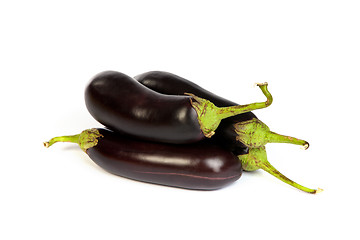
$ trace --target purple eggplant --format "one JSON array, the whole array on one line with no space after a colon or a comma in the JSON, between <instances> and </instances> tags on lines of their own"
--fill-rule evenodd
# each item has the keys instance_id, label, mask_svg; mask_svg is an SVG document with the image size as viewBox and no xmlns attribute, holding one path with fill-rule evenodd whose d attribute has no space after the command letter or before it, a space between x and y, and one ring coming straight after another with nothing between
<instances>
[{"instance_id":1,"label":"purple eggplant","mask_svg":"<svg viewBox=\"0 0 360 240\"><path fill-rule=\"evenodd\" d=\"M187 95L177 96L171 96L159 93L144 86L134 79L122 73L114 71L105 71L95 76L90 82L86 88L85 93L85 100L87 108L92 116L98 121L110 129L137 137L142 139L170 143L192 143L206 138L210 138L215 132L221 120L239 114L269 106L265 103L256 103L226 107L217 107L209 101L194 95L189 91ZM264 85L258 85L267 97L270 95Z\"/></svg>"},{"instance_id":2,"label":"purple eggplant","mask_svg":"<svg viewBox=\"0 0 360 240\"><path fill-rule=\"evenodd\" d=\"M238 104L215 94L186 79L172 73L160 71L151 71L133 77L145 86L159 93L173 95L183 95L188 92L190 92L199 97L209 100L219 107L237 106ZM247 145L241 141L237 140L238 136L234 128L234 124L241 122L245 122L257 118L255 114L249 111L223 120L221 125L219 125L218 130L222 134L216 134L215 138L221 143L233 152L239 155L243 154L247 154L249 150ZM272 102L272 97L270 94L267 101L267 106L270 106Z\"/></svg>"},{"instance_id":3,"label":"purple eggplant","mask_svg":"<svg viewBox=\"0 0 360 240\"><path fill-rule=\"evenodd\" d=\"M229 151L217 145L210 139L191 144L171 144L151 142L137 139L106 129L88 129L79 134L75 135L58 137L53 138L49 141L43 144L48 147L57 142L69 142L78 143L81 149L98 165L105 170L113 174L135 180L151 183L175 187L198 190L213 190L221 188L234 182L239 179L242 173L241 163L236 156Z\"/></svg>"},{"instance_id":4,"label":"purple eggplant","mask_svg":"<svg viewBox=\"0 0 360 240\"><path fill-rule=\"evenodd\" d=\"M244 170L249 171L253 171L258 169L262 169L266 171L281 180L305 192L314 193L321 191L321 189L314 190L300 185L286 177L278 171L268 162L266 154L265 144L270 143L289 143L303 146L305 150L309 147L309 143L303 140L279 134L273 132L251 112L246 112L223 120L217 129L214 137L221 144L237 155L241 162ZM151 71L139 75L134 78L148 88L163 94L174 95L183 95L189 92L199 97L207 99L219 107L226 107L238 105L236 103L219 96L211 92L188 80L174 74L168 72L158 71ZM268 93L266 105L269 106L273 102L272 96Z\"/></svg>"}]
</instances>

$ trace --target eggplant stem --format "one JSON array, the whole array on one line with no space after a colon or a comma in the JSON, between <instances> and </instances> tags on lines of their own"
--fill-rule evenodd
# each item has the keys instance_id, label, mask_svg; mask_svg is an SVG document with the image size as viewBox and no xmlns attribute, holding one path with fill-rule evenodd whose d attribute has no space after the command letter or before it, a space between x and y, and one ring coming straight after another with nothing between
<instances>
[{"instance_id":1,"label":"eggplant stem","mask_svg":"<svg viewBox=\"0 0 360 240\"><path fill-rule=\"evenodd\" d=\"M82 131L80 134L72 135L55 137L51 139L47 142L44 142L44 146L48 148L49 147L58 142L66 142L77 143L84 152L85 152L90 148L96 146L98 143L98 139L104 136L100 134L100 132L95 128Z\"/></svg>"},{"instance_id":2,"label":"eggplant stem","mask_svg":"<svg viewBox=\"0 0 360 240\"><path fill-rule=\"evenodd\" d=\"M268 126L257 118L254 118L247 121L240 122L233 124L234 128L237 135L236 140L241 142L247 146L253 148L257 148L263 146L268 143L286 143L298 145L301 145L305 150L309 148L309 144L307 141L303 140L297 138L279 134L271 131Z\"/></svg>"},{"instance_id":3,"label":"eggplant stem","mask_svg":"<svg viewBox=\"0 0 360 240\"><path fill-rule=\"evenodd\" d=\"M301 185L291 180L281 173L276 169L268 162L267 162L260 165L260 168L274 176L280 180L302 191L314 194L315 194L320 192L324 190L320 188L316 189L311 189Z\"/></svg>"},{"instance_id":4,"label":"eggplant stem","mask_svg":"<svg viewBox=\"0 0 360 240\"><path fill-rule=\"evenodd\" d=\"M249 149L249 153L245 155L239 155L238 157L241 162L242 162L242 166L245 171L254 171L260 169L261 169L267 172L282 181L302 191L309 193L315 194L320 192L324 190L319 188L317 189L311 189L301 185L295 182L288 178L277 170L277 169L270 164L267 159L266 150L264 146L263 146L259 148L251 148Z\"/></svg>"},{"instance_id":5,"label":"eggplant stem","mask_svg":"<svg viewBox=\"0 0 360 240\"><path fill-rule=\"evenodd\" d=\"M308 149L310 144L307 141L303 140L297 138L284 135L278 134L274 132L270 131L268 136L267 137L268 140L266 141L269 143L287 143L297 145L303 146L301 147L305 150L307 150Z\"/></svg>"},{"instance_id":6,"label":"eggplant stem","mask_svg":"<svg viewBox=\"0 0 360 240\"><path fill-rule=\"evenodd\" d=\"M256 85L260 88L267 99L265 102L259 102L243 105L232 106L226 107L220 107L218 110L218 114L219 118L223 119L237 115L243 113L249 112L251 111L260 109L265 108L271 105L273 101L273 98L271 94L268 90L268 83L266 82L264 83L257 83Z\"/></svg>"},{"instance_id":7,"label":"eggplant stem","mask_svg":"<svg viewBox=\"0 0 360 240\"><path fill-rule=\"evenodd\" d=\"M245 105L240 105L225 107L218 107L214 105L211 101L198 97L193 94L189 93L184 94L190 96L190 102L197 114L200 127L205 137L211 138L210 137L215 134L215 131L223 119L244 113L259 109L265 108L271 105L273 100L272 96L268 90L268 83L257 84L267 98L266 102L261 102L253 103Z\"/></svg>"},{"instance_id":8,"label":"eggplant stem","mask_svg":"<svg viewBox=\"0 0 360 240\"><path fill-rule=\"evenodd\" d=\"M73 135L63 136L55 137L46 142L44 142L44 146L47 148L51 146L55 143L60 142L64 142L79 143L80 134L76 134L78 135Z\"/></svg>"}]
</instances>

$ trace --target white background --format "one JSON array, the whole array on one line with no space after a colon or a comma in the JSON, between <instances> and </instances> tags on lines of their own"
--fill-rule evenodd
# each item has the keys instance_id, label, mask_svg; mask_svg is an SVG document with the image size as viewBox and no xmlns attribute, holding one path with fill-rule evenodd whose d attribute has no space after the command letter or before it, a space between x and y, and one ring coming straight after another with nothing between
<instances>
[{"instance_id":1,"label":"white background","mask_svg":"<svg viewBox=\"0 0 360 240\"><path fill-rule=\"evenodd\" d=\"M347 239L359 239L359 132L358 97L360 74L360 9L358 1L173 1L63 1L14 1L0 2L1 153L0 178L0 239L261 239L324 239L328 237ZM110 175L95 165L75 144L58 144L48 149L43 148L42 142L58 135L75 134L87 128L100 126L85 109L83 92L88 80L98 72L109 69L120 71L132 76L151 70L164 70L183 76L220 95L242 104L265 100L260 90L253 87L253 83L267 81L274 98L273 106L255 112L273 131L309 140L311 147L305 152L297 146L282 144L267 144L268 160L288 177L308 187L325 189L321 194L313 195L296 190L262 171L246 173L237 182L222 190L205 192L176 189L137 182Z\"/></svg>"}]
</instances>

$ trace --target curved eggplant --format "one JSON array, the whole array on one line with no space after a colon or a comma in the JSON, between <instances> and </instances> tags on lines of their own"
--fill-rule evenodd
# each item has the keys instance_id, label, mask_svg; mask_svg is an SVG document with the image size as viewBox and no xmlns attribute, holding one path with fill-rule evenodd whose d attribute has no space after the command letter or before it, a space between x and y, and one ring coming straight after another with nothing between
<instances>
[{"instance_id":1,"label":"curved eggplant","mask_svg":"<svg viewBox=\"0 0 360 240\"><path fill-rule=\"evenodd\" d=\"M175 187L198 190L213 190L218 189L230 184L239 179L242 173L241 163L235 155L221 147L214 144L212 140L206 140L192 144L184 144L178 145L143 141L105 129L88 129L77 135L56 137L43 144L48 147L57 142L71 142L78 143L82 150L86 152L93 161L102 168L111 173L117 175L135 180L151 183Z\"/></svg>"},{"instance_id":2,"label":"curved eggplant","mask_svg":"<svg viewBox=\"0 0 360 240\"><path fill-rule=\"evenodd\" d=\"M267 106L263 103L255 103L241 106L223 107L219 108L209 101L191 94L188 96L172 96L161 94L146 87L141 84L134 79L122 73L113 71L105 71L95 76L90 82L86 88L85 93L85 99L86 105L91 115L98 121L111 129L144 139L160 142L173 143L189 143L198 141L207 137L211 137L215 132L221 120L235 115L262 108ZM263 86L259 86L262 90Z\"/></svg>"},{"instance_id":3,"label":"curved eggplant","mask_svg":"<svg viewBox=\"0 0 360 240\"><path fill-rule=\"evenodd\" d=\"M210 100L212 102L217 106L222 107L236 106L238 104L215 94L186 79L172 73L161 71L151 71L135 76L134 78L145 86L159 93L173 95L183 95L186 93L190 92L199 97ZM221 134L216 134L215 137L226 147L238 155L247 154L249 150L247 145L237 139L238 135L234 128L234 124L241 122L245 122L257 118L255 114L251 112L247 112L223 120L216 131ZM272 102L271 94L267 104L269 106Z\"/></svg>"}]
</instances>

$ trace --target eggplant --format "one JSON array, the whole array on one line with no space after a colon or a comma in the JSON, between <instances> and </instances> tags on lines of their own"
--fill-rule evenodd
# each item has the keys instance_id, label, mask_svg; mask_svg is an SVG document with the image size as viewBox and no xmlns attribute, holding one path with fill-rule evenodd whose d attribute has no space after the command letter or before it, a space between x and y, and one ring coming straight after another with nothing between
<instances>
[{"instance_id":1,"label":"eggplant","mask_svg":"<svg viewBox=\"0 0 360 240\"><path fill-rule=\"evenodd\" d=\"M171 96L159 93L144 86L134 79L122 73L114 71L106 71L96 75L90 82L86 88L85 93L85 100L87 108L91 115L98 121L110 129L143 139L159 142L170 143L190 143L199 141L205 138L210 138L215 132L221 120L239 114L262 108L267 107L267 103L256 103L227 107L217 107L209 101L194 95L189 91L187 95L177 96ZM259 84L260 88L267 97L269 96L266 85Z\"/></svg>"},{"instance_id":2,"label":"eggplant","mask_svg":"<svg viewBox=\"0 0 360 240\"><path fill-rule=\"evenodd\" d=\"M161 71L150 71L133 77L146 87L147 87L159 93L173 95L183 95L188 92L190 92L199 97L209 100L217 106L220 107L236 106L238 104L215 94L186 79L172 73ZM216 134L216 139L233 152L239 155L246 154L249 152L248 146L240 140L237 140L237 135L233 125L239 122L245 122L257 118L255 114L249 111L223 120L219 126L221 134ZM272 102L272 97L270 94L267 101L267 105L270 106Z\"/></svg>"},{"instance_id":3,"label":"eggplant","mask_svg":"<svg viewBox=\"0 0 360 240\"><path fill-rule=\"evenodd\" d=\"M138 181L181 188L197 190L215 190L226 186L234 182L240 178L242 174L242 170L241 163L236 156L229 151L217 145L210 139L191 144L171 144L152 142L136 139L107 129L99 128L85 130L79 134L52 138L50 141L43 143L46 148L57 142L69 142L78 143L81 149L99 166L108 172L120 176Z\"/></svg>"},{"instance_id":4,"label":"eggplant","mask_svg":"<svg viewBox=\"0 0 360 240\"><path fill-rule=\"evenodd\" d=\"M265 144L270 143L289 143L303 146L304 150L308 148L309 144L307 141L292 137L278 134L271 131L268 126L257 118L255 114L249 111L223 120L219 126L214 137L221 144L238 156L245 171L253 171L258 169L262 169L288 184L306 192L315 193L322 191L322 189L315 190L300 185L289 179L278 171L268 162L266 153ZM188 92L190 92L199 97L207 99L219 107L230 107L238 104L219 96L180 76L168 72L160 71L149 71L133 77L139 82L148 88L163 94L174 95L183 95ZM273 99L271 95L264 93L267 97L266 105L268 106L272 104Z\"/></svg>"}]
</instances>

